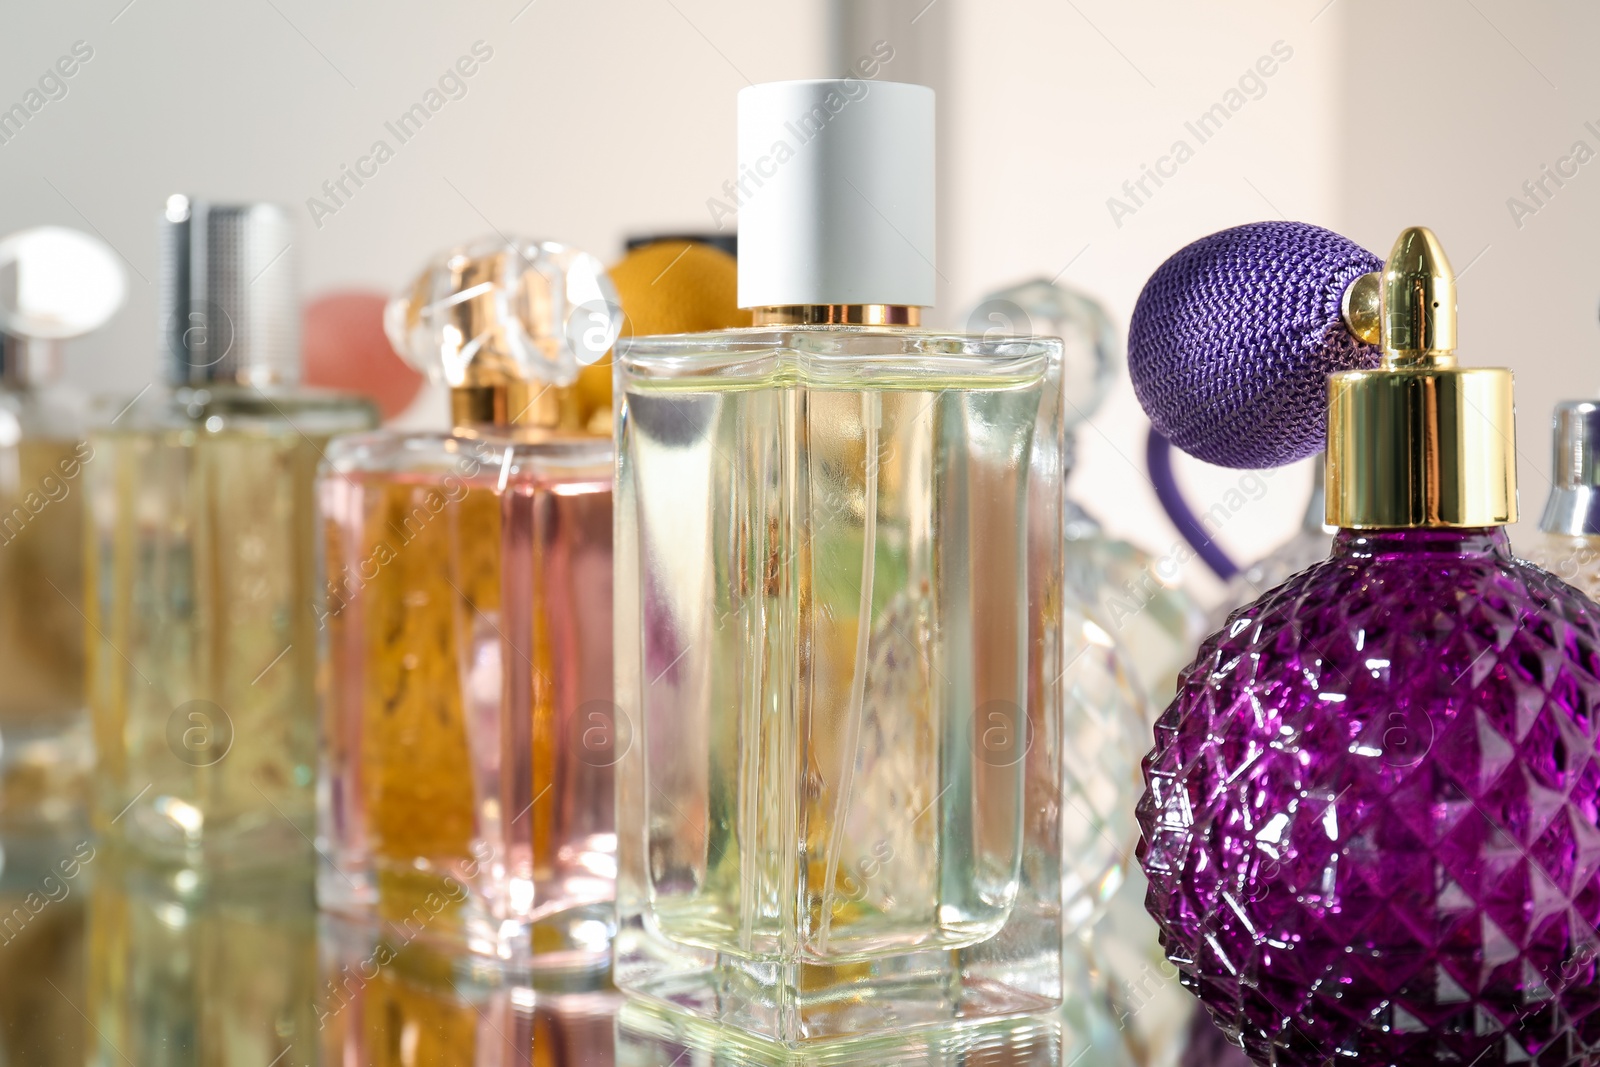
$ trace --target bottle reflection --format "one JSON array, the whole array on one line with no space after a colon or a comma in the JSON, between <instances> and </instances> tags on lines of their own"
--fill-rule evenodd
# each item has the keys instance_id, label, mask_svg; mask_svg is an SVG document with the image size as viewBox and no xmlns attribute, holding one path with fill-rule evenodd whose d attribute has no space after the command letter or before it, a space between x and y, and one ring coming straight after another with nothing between
<instances>
[{"instance_id":1,"label":"bottle reflection","mask_svg":"<svg viewBox=\"0 0 1600 1067\"><path fill-rule=\"evenodd\" d=\"M86 871L97 861L90 841L0 842L0 1066L52 1067L56 1064L84 1064L88 1030L80 1013L85 1000L84 936L88 879Z\"/></svg>"},{"instance_id":2,"label":"bottle reflection","mask_svg":"<svg viewBox=\"0 0 1600 1067\"><path fill-rule=\"evenodd\" d=\"M192 868L143 865L101 843L92 864L93 886L89 893L89 968L84 1011L92 1027L90 1063L164 1067L193 1064L220 1067L297 1067L313 1063L316 1019L310 994L316 971L314 911L309 880L258 875L248 880L226 880Z\"/></svg>"},{"instance_id":3,"label":"bottle reflection","mask_svg":"<svg viewBox=\"0 0 1600 1067\"><path fill-rule=\"evenodd\" d=\"M672 1065L703 1067L920 1067L1060 1067L1064 1064L1090 1062L1095 1047L1058 1015L1027 1017L981 1024L890 1031L868 1038L824 1042L791 1050L745 1037L730 1029L709 1024L684 1014L668 1013L647 1002L629 1000L616 1013L616 1067L666 1067Z\"/></svg>"},{"instance_id":4,"label":"bottle reflection","mask_svg":"<svg viewBox=\"0 0 1600 1067\"><path fill-rule=\"evenodd\" d=\"M440 954L425 942L372 934L371 928L324 915L314 1009L322 1064L375 1067L610 1067L614 1063L612 1030L618 995L607 989L536 993L527 983L526 974L484 957Z\"/></svg>"}]
</instances>

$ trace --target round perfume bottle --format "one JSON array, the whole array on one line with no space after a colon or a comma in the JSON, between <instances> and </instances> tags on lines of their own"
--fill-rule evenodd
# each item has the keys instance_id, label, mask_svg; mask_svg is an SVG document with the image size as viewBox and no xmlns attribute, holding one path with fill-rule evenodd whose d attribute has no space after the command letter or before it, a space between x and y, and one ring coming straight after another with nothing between
<instances>
[{"instance_id":1,"label":"round perfume bottle","mask_svg":"<svg viewBox=\"0 0 1600 1067\"><path fill-rule=\"evenodd\" d=\"M122 305L127 288L117 253L95 237L62 227L46 226L23 230L0 239L0 680L0 827L7 835L53 833L84 820L94 755L84 690L85 650L83 559L84 471L95 455L84 439L92 402L61 378L65 343L101 328Z\"/></svg>"},{"instance_id":2,"label":"round perfume bottle","mask_svg":"<svg viewBox=\"0 0 1600 1067\"><path fill-rule=\"evenodd\" d=\"M1224 629L1205 640L1158 725L1139 811L1148 908L1161 927L1168 956L1223 1030L1260 1064L1311 1067L1327 1064L1594 1064L1600 1049L1593 1013L1600 938L1600 778L1593 711L1600 701L1600 609L1578 591L1511 555L1503 525L1515 519L1510 372L1454 366L1454 278L1432 233L1416 228L1401 235L1382 275L1383 366L1331 375L1328 417L1328 522L1340 527L1330 556L1234 614Z\"/></svg>"}]
</instances>

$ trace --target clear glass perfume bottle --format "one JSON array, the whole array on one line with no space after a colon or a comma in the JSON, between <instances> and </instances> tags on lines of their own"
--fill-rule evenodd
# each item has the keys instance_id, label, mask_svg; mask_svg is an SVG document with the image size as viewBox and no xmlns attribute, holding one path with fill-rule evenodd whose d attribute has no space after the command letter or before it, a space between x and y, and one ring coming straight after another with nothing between
<instances>
[{"instance_id":1,"label":"clear glass perfume bottle","mask_svg":"<svg viewBox=\"0 0 1600 1067\"><path fill-rule=\"evenodd\" d=\"M41 832L86 818L88 774L93 754L83 689L84 639L80 607L83 601L83 468L94 456L84 440L89 401L60 380L62 342L100 328L122 304L126 289L121 267L111 249L87 235L54 226L18 232L0 242L0 680L0 827L11 834Z\"/></svg>"},{"instance_id":2,"label":"clear glass perfume bottle","mask_svg":"<svg viewBox=\"0 0 1600 1067\"><path fill-rule=\"evenodd\" d=\"M267 864L309 855L316 759L317 599L313 476L329 437L373 425L376 413L363 399L297 388L297 324L289 216L273 204L217 205L174 196L162 221L161 335L169 388L149 387L90 431L94 462L84 465L91 520L87 561L88 689L98 755L95 826L141 851L176 859Z\"/></svg>"},{"instance_id":3,"label":"clear glass perfume bottle","mask_svg":"<svg viewBox=\"0 0 1600 1067\"><path fill-rule=\"evenodd\" d=\"M1177 673L1204 632L1204 612L1181 583L1178 562L1163 560L1127 541L1110 536L1095 516L1069 495L1066 501L1066 564L1068 584L1084 611L1116 639L1117 650L1133 658L1135 672L1155 707L1164 706L1174 692ZM1103 304L1088 296L1042 277L993 292L977 304L968 316L968 331L991 340L1006 336L1049 336L1063 339L1063 420L1067 430L1065 471L1069 480L1074 466L1077 432L1099 409L1124 368L1123 338Z\"/></svg>"},{"instance_id":4,"label":"clear glass perfume bottle","mask_svg":"<svg viewBox=\"0 0 1600 1067\"><path fill-rule=\"evenodd\" d=\"M1137 767L1146 749L1153 714L1145 687L1175 676L1199 635L1193 624L1196 610L1181 588L1158 582L1138 610L1114 611L1110 602L1143 571L1155 574L1151 559L1135 546L1106 537L1098 522L1070 498L1064 501L1067 596L1063 604L1062 750L1067 791L1063 805L1063 931L1070 939L1094 920L1123 882L1138 831L1131 812L1141 786ZM1062 339L1062 421L1067 430L1061 464L1064 478L1070 480L1074 450L1074 428L1088 421L1102 404L1123 365L1122 340L1105 307L1091 297L1041 278L992 292L968 314L968 331L991 341L1006 337L1054 337Z\"/></svg>"},{"instance_id":5,"label":"clear glass perfume bottle","mask_svg":"<svg viewBox=\"0 0 1600 1067\"><path fill-rule=\"evenodd\" d=\"M323 721L325 768L319 823L333 866L320 872L319 897L325 908L394 922L418 920L415 935L553 969L603 967L610 948L615 865L612 766L620 752L612 702L612 440L590 434L577 384L580 367L603 355L616 337L619 318L612 286L596 258L555 244L495 238L439 255L389 306L387 328L397 351L451 386L453 431L435 433L373 433L334 441L317 486L325 524L324 573L328 674Z\"/></svg>"},{"instance_id":6,"label":"clear glass perfume bottle","mask_svg":"<svg viewBox=\"0 0 1600 1067\"><path fill-rule=\"evenodd\" d=\"M1177 676L1204 630L1204 609L1181 583L1180 566L1175 556L1159 557L1132 543L1109 535L1098 519L1069 497L1065 502L1065 562L1068 585L1085 608L1128 653L1152 708L1164 707L1176 690ZM1070 464L1075 435L1068 433L1066 446Z\"/></svg>"},{"instance_id":7,"label":"clear glass perfume bottle","mask_svg":"<svg viewBox=\"0 0 1600 1067\"><path fill-rule=\"evenodd\" d=\"M1061 433L1058 341L941 336L914 328L932 293L932 90L877 82L783 164L741 211L740 305L756 309L752 328L638 341L618 355L617 702L634 737L618 769L619 872L616 982L625 990L787 1045L1052 1008L1060 1002L1061 825ZM782 124L853 87L823 80L757 86L740 92L740 151L752 168L787 131Z\"/></svg>"},{"instance_id":8,"label":"clear glass perfume bottle","mask_svg":"<svg viewBox=\"0 0 1600 1067\"><path fill-rule=\"evenodd\" d=\"M1600 597L1600 403L1592 401L1567 401L1557 404L1552 417L1553 450L1552 488L1536 532L1523 547L1523 556L1592 597Z\"/></svg>"},{"instance_id":9,"label":"clear glass perfume bottle","mask_svg":"<svg viewBox=\"0 0 1600 1067\"><path fill-rule=\"evenodd\" d=\"M1349 1063L1588 1063L1597 1055L1592 1025L1600 913L1600 782L1592 710L1600 700L1600 608L1581 593L1510 554L1504 525L1516 519L1511 374L1504 370L1456 366L1454 276L1433 234L1419 227L1401 234L1382 279L1382 367L1333 373L1328 393L1328 521L1339 527L1330 556L1239 611L1203 644L1157 729L1139 812L1150 912L1161 926L1166 953L1227 1034L1258 1063L1291 1067Z\"/></svg>"},{"instance_id":10,"label":"clear glass perfume bottle","mask_svg":"<svg viewBox=\"0 0 1600 1067\"><path fill-rule=\"evenodd\" d=\"M1210 630L1220 629L1233 609L1253 600L1310 566L1328 557L1334 531L1325 524L1325 459L1320 456L1315 460L1313 487L1299 528L1290 538L1267 555L1239 572L1228 583L1222 600L1210 615Z\"/></svg>"}]
</instances>

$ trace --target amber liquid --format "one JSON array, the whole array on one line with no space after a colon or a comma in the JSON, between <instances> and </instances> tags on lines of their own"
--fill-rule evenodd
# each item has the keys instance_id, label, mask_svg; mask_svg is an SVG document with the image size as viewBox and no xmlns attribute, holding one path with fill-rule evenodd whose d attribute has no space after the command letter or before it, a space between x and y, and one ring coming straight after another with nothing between
<instances>
[{"instance_id":1,"label":"amber liquid","mask_svg":"<svg viewBox=\"0 0 1600 1067\"><path fill-rule=\"evenodd\" d=\"M499 956L520 956L529 944L536 962L588 966L604 958L609 946L615 863L611 766L628 737L616 737L611 691L611 496L608 464L550 470L525 450L508 463L486 464L483 475L468 479L431 472L333 472L322 478L329 673L324 723L328 779L323 821L337 871L323 877L322 900L338 910L373 913L405 928L402 938L444 937Z\"/></svg>"},{"instance_id":2,"label":"amber liquid","mask_svg":"<svg viewBox=\"0 0 1600 1067\"><path fill-rule=\"evenodd\" d=\"M81 817L90 752L83 692L84 653L82 535L84 519L82 473L93 454L87 445L73 440L25 438L0 450L0 823L12 828Z\"/></svg>"}]
</instances>

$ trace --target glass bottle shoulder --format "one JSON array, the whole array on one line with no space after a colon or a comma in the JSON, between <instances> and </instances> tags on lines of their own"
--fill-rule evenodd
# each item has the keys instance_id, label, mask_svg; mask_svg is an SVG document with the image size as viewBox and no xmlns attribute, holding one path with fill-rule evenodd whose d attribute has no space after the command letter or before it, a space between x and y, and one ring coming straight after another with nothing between
<instances>
[{"instance_id":1,"label":"glass bottle shoulder","mask_svg":"<svg viewBox=\"0 0 1600 1067\"><path fill-rule=\"evenodd\" d=\"M158 434L203 429L209 433L230 432L268 436L296 434L317 438L372 429L378 422L378 411L368 399L355 394L291 385L259 385L217 384L204 387L150 387L128 400L102 402L96 405L90 427L98 434Z\"/></svg>"},{"instance_id":2,"label":"glass bottle shoulder","mask_svg":"<svg viewBox=\"0 0 1600 1067\"><path fill-rule=\"evenodd\" d=\"M1062 359L1062 342L1056 338L1011 336L992 338L897 327L826 326L760 326L707 333L646 337L618 343L617 360L621 379L629 390L770 388L788 386L859 389L999 389L1032 386L1053 372Z\"/></svg>"},{"instance_id":3,"label":"glass bottle shoulder","mask_svg":"<svg viewBox=\"0 0 1600 1067\"><path fill-rule=\"evenodd\" d=\"M450 479L493 485L531 480L611 483L613 450L610 438L580 438L534 441L493 433L379 431L342 435L328 445L321 470L322 478L342 476L367 480L438 482Z\"/></svg>"},{"instance_id":4,"label":"glass bottle shoulder","mask_svg":"<svg viewBox=\"0 0 1600 1067\"><path fill-rule=\"evenodd\" d=\"M1592 599L1600 598L1600 535L1575 535L1537 530L1521 545L1523 558L1582 591Z\"/></svg>"}]
</instances>

